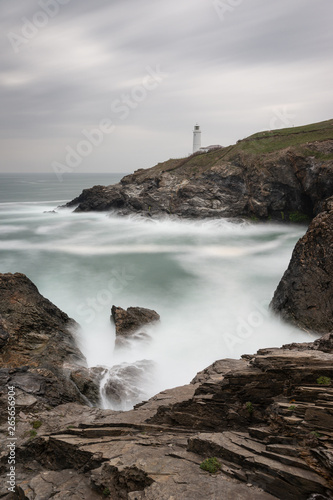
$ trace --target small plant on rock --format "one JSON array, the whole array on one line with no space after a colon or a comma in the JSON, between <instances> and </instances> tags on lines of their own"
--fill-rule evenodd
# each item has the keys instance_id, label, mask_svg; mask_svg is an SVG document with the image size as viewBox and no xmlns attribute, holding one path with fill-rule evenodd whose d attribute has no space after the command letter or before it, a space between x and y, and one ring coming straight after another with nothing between
<instances>
[{"instance_id":1,"label":"small plant on rock","mask_svg":"<svg viewBox=\"0 0 333 500\"><path fill-rule=\"evenodd\" d=\"M317 378L317 384L322 385L330 385L331 383L331 378L329 377L323 376L321 376Z\"/></svg>"},{"instance_id":2,"label":"small plant on rock","mask_svg":"<svg viewBox=\"0 0 333 500\"><path fill-rule=\"evenodd\" d=\"M200 466L201 469L207 471L212 474L214 474L219 470L221 469L221 464L219 460L215 457L211 457L213 458L208 458L201 463Z\"/></svg>"},{"instance_id":3,"label":"small plant on rock","mask_svg":"<svg viewBox=\"0 0 333 500\"><path fill-rule=\"evenodd\" d=\"M305 223L309 221L309 217L305 214L302 213L298 211L294 211L289 214L289 220L294 223Z\"/></svg>"},{"instance_id":4,"label":"small plant on rock","mask_svg":"<svg viewBox=\"0 0 333 500\"><path fill-rule=\"evenodd\" d=\"M31 424L34 429L37 429L41 427L42 423L41 421L37 420L33 422L31 423L33 424Z\"/></svg>"},{"instance_id":5,"label":"small plant on rock","mask_svg":"<svg viewBox=\"0 0 333 500\"><path fill-rule=\"evenodd\" d=\"M106 487L106 489L105 487L102 493L105 497L109 496L111 492L110 492L109 488Z\"/></svg>"},{"instance_id":6,"label":"small plant on rock","mask_svg":"<svg viewBox=\"0 0 333 500\"><path fill-rule=\"evenodd\" d=\"M252 414L254 410L253 406L251 402L246 402L246 408L250 415L252 415Z\"/></svg>"},{"instance_id":7,"label":"small plant on rock","mask_svg":"<svg viewBox=\"0 0 333 500\"><path fill-rule=\"evenodd\" d=\"M292 405L288 407L288 410L293 411L297 408L296 407L295 405Z\"/></svg>"},{"instance_id":8,"label":"small plant on rock","mask_svg":"<svg viewBox=\"0 0 333 500\"><path fill-rule=\"evenodd\" d=\"M37 434L36 430L31 430L30 433L30 437L31 439L35 438Z\"/></svg>"}]
</instances>

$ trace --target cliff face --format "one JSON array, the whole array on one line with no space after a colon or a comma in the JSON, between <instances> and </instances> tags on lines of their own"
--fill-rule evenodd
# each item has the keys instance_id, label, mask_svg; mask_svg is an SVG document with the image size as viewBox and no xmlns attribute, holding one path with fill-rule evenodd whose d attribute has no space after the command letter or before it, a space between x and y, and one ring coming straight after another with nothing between
<instances>
[{"instance_id":1,"label":"cliff face","mask_svg":"<svg viewBox=\"0 0 333 500\"><path fill-rule=\"evenodd\" d=\"M76 346L75 337L75 331L78 325L64 313L48 300L41 295L36 287L25 275L17 273L13 274L0 274L0 375L2 390L0 397L1 416L0 421L6 420L7 397L6 386L15 386L17 402L20 408L41 409L67 402L87 402L74 383L69 380L68 375L73 367L85 364L85 358Z\"/></svg>"},{"instance_id":2,"label":"cliff face","mask_svg":"<svg viewBox=\"0 0 333 500\"><path fill-rule=\"evenodd\" d=\"M321 210L323 200L333 194L333 120L319 124L293 129L257 134L232 146L207 153L193 155L187 158L167 161L147 170L142 169L123 178L120 183L112 186L98 186L84 190L80 196L68 203L66 207L75 207L75 211L106 211L113 210L121 214L138 213L151 216L167 214L191 218L218 217L253 217L265 219L300 221L311 218Z\"/></svg>"},{"instance_id":3,"label":"cliff face","mask_svg":"<svg viewBox=\"0 0 333 500\"><path fill-rule=\"evenodd\" d=\"M333 197L325 202L323 212L313 219L304 237L299 240L295 248L288 268L280 282L271 303L271 308L284 319L304 329L321 333L333 331Z\"/></svg>"}]
</instances>

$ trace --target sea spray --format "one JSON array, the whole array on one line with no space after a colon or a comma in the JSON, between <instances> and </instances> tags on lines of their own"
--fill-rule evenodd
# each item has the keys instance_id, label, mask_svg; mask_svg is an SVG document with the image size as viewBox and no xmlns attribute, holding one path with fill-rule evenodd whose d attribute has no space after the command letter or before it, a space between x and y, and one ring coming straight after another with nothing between
<instances>
[{"instance_id":1,"label":"sea spray","mask_svg":"<svg viewBox=\"0 0 333 500\"><path fill-rule=\"evenodd\" d=\"M136 395L127 397L125 403L105 400L106 405L124 409L137 402L137 394L146 398L161 390L190 382L197 372L216 360L226 357L237 358L244 353L254 353L259 347L280 346L285 343L310 340L308 335L280 321L269 313L267 305L289 262L295 243L306 230L303 226L276 224L252 224L222 220L184 221L177 219L150 220L139 217L121 217L114 214L94 213L75 214L68 210L51 212L58 204L51 200L39 202L37 198L21 203L8 202L0 204L2 232L0 242L1 272L23 272L36 284L41 293L81 324L80 345L90 366L102 365L110 369L115 366L136 365L146 359L154 365L153 373L134 384ZM123 307L140 306L156 310L161 316L161 324L149 326L150 341L130 341L124 349L115 349L115 330L109 319L112 304ZM56 200L63 199L58 191Z\"/></svg>"}]
</instances>

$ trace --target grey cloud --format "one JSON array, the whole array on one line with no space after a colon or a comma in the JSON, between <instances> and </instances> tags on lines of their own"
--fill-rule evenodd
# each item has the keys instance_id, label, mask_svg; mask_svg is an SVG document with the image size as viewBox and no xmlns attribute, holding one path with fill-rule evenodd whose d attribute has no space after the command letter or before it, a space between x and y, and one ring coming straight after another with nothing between
<instances>
[{"instance_id":1,"label":"grey cloud","mask_svg":"<svg viewBox=\"0 0 333 500\"><path fill-rule=\"evenodd\" d=\"M59 13L15 54L8 39L8 32L21 33L23 18L32 20L41 7L41 0L2 0L0 26L3 36L0 42L0 138L18 140L43 138L43 150L47 152L47 140L62 142L64 149L69 140L80 136L82 128L96 126L101 119L108 117L115 122L121 142L135 142L141 130L143 138L159 129L154 140L154 153L147 152L146 162L137 166L137 155L127 150L123 167L110 137L110 147L99 167L100 171L109 168L110 161L124 169L150 166L151 162L164 160L163 154L189 153L193 121L199 121L206 125L206 142L231 142L246 134L264 128L269 121L269 110L278 105L288 105L296 114L296 124L330 118L333 113L333 103L329 92L333 75L331 64L333 37L330 25L333 13L332 0L245 0L225 13L224 20L220 19L212 0L112 0L72 0L59 8ZM111 109L111 103L139 85L147 73L147 66L159 65L167 75L155 91L147 92L147 97L133 108L124 122ZM8 152L17 168L22 170L21 159L13 150ZM220 5L227 4L229 0L221 0ZM163 137L168 137L168 148ZM161 157L156 156L160 146ZM189 144L183 144L186 136Z\"/></svg>"}]
</instances>

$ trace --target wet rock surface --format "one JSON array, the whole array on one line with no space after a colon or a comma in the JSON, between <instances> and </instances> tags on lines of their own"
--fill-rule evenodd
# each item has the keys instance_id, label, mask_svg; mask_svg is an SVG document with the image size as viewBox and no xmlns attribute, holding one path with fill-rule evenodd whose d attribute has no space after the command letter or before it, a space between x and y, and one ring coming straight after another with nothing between
<instances>
[{"instance_id":1,"label":"wet rock surface","mask_svg":"<svg viewBox=\"0 0 333 500\"><path fill-rule=\"evenodd\" d=\"M132 335L138 331L138 330L147 325L156 322L160 320L159 314L155 311L150 309L139 307L130 307L126 310L122 308L113 305L111 311L111 321L115 324L117 336L124 336L126 337Z\"/></svg>"},{"instance_id":2,"label":"wet rock surface","mask_svg":"<svg viewBox=\"0 0 333 500\"><path fill-rule=\"evenodd\" d=\"M17 406L21 408L30 407L43 408L48 405L53 406L72 401L87 403L87 400L68 376L72 367L85 364L85 358L76 346L75 340L77 324L53 304L39 293L38 289L25 275L17 273L13 274L0 274L0 341L1 419L5 419L7 403L6 386L11 385L16 387Z\"/></svg>"},{"instance_id":3,"label":"wet rock surface","mask_svg":"<svg viewBox=\"0 0 333 500\"><path fill-rule=\"evenodd\" d=\"M198 374L191 384L162 392L130 411L121 412L83 406L76 403L64 404L39 413L21 411L18 429L17 452L17 492L10 498L77 498L144 499L155 500L177 498L192 500L201 499L204 491L207 499L225 498L306 500L310 498L332 499L333 455L333 366L332 333L322 340L288 347L261 350L240 360L220 360ZM214 474L199 468L203 460L216 456L221 466ZM41 424L33 439L27 433L37 418ZM5 475L7 455L5 450L1 455L0 472ZM319 377L325 377L324 384L316 382ZM59 474L63 474L64 481L59 483Z\"/></svg>"},{"instance_id":4,"label":"wet rock surface","mask_svg":"<svg viewBox=\"0 0 333 500\"><path fill-rule=\"evenodd\" d=\"M289 266L279 284L273 298L271 305L272 310L279 314L282 318L306 330L322 333L333 331L333 196L325 202L322 211L311 223L305 236L298 241L294 250Z\"/></svg>"},{"instance_id":5,"label":"wet rock surface","mask_svg":"<svg viewBox=\"0 0 333 500\"><path fill-rule=\"evenodd\" d=\"M130 307L126 310L120 307L113 305L111 309L111 323L115 324L116 334L115 348L121 348L128 347L132 341L142 343L144 342L149 343L151 337L147 330L148 326L158 322L160 318L159 314L155 311L150 309L139 307Z\"/></svg>"},{"instance_id":6,"label":"wet rock surface","mask_svg":"<svg viewBox=\"0 0 333 500\"><path fill-rule=\"evenodd\" d=\"M101 405L100 390L100 384L103 378L107 372L107 368L99 366L90 368L82 367L72 371L70 375L71 380L73 381L80 391L94 406Z\"/></svg>"},{"instance_id":7,"label":"wet rock surface","mask_svg":"<svg viewBox=\"0 0 333 500\"><path fill-rule=\"evenodd\" d=\"M104 498L138 500L203 499L230 499L333 500L333 333L329 331L319 339L301 344L294 343L278 348L261 349L255 355L246 355L239 360L220 359L195 376L191 384L164 391L128 411L103 410L87 404L99 404L99 384L107 371L102 367L87 369L83 356L75 345L75 323L40 294L28 278L20 274L0 275L0 377L1 391L0 452L1 498L18 499L80 498L85 499ZM323 211L312 223L307 234L300 242L300 251L296 247L283 293L290 293L298 316L284 316L289 320L305 321L308 329L319 329L318 324L324 325L323 331L330 329L331 308L325 293L331 285L323 286L331 272L331 223L332 203L329 199L323 206ZM135 383L141 375L150 377L149 362L142 362L142 366L119 365L105 386L106 396L122 401L126 389L137 391ZM7 489L8 457L7 385L15 386L16 397L16 490L9 494ZM120 337L131 338L146 324L158 319L155 311L135 316L120 308L115 308L114 313ZM304 314L306 301L301 293L308 282L307 294L322 296L324 314ZM212 456L217 458L220 467L213 474L204 470L199 466ZM127 387L118 382L127 379Z\"/></svg>"},{"instance_id":8,"label":"wet rock surface","mask_svg":"<svg viewBox=\"0 0 333 500\"><path fill-rule=\"evenodd\" d=\"M90 189L86 189L77 198L66 204L67 208L75 208L75 212L96 211L113 211L123 215L135 213L150 216L172 215L188 218L223 217L247 217L288 221L305 221L321 211L324 200L333 195L333 161L330 156L333 152L333 139L311 142L295 147L288 147L271 152L258 154L266 138L259 141L252 140L252 152L240 151L237 145L177 160L170 160L149 169L141 169L123 178L120 183L109 186L95 186Z\"/></svg>"},{"instance_id":9,"label":"wet rock surface","mask_svg":"<svg viewBox=\"0 0 333 500\"><path fill-rule=\"evenodd\" d=\"M142 360L132 363L124 363L114 366L108 370L105 376L105 381L102 387L101 391L104 398L107 402L109 407L121 410L125 410L133 407L133 405L139 403L147 398L147 390L153 378L155 365L152 361L146 360Z\"/></svg>"}]
</instances>

